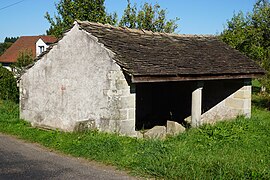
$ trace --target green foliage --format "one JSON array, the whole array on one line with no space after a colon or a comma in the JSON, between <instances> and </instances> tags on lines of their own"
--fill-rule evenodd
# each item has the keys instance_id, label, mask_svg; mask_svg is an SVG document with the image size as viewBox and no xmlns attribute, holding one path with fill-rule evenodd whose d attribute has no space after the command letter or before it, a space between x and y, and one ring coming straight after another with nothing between
<instances>
[{"instance_id":1,"label":"green foliage","mask_svg":"<svg viewBox=\"0 0 270 180\"><path fill-rule=\"evenodd\" d=\"M20 77L23 72L25 68L26 67L34 62L33 55L32 51L30 50L26 50L21 52L20 52L18 57L16 63L13 64L12 67L13 70L16 76L16 77Z\"/></svg>"},{"instance_id":2,"label":"green foliage","mask_svg":"<svg viewBox=\"0 0 270 180\"><path fill-rule=\"evenodd\" d=\"M129 28L142 29L149 30L155 32L165 32L170 33L174 32L177 28L179 26L175 23L180 19L178 18L177 18L169 20L166 19L166 10L164 9L159 9L161 8L159 4L155 4L154 6L148 3L146 3L142 6L140 10L138 10L136 4L132 6L130 2L130 0L128 0L128 3L123 15L119 23L120 26L128 27Z\"/></svg>"},{"instance_id":3,"label":"green foliage","mask_svg":"<svg viewBox=\"0 0 270 180\"><path fill-rule=\"evenodd\" d=\"M19 98L18 90L16 82L16 80L11 72L5 68L0 65L0 99L6 100L10 100L14 102L18 102L18 96Z\"/></svg>"},{"instance_id":4,"label":"green foliage","mask_svg":"<svg viewBox=\"0 0 270 180\"><path fill-rule=\"evenodd\" d=\"M234 14L233 18L227 22L227 26L221 34L221 38L224 42L237 49L256 61L268 72L266 77L261 81L262 85L266 87L266 88L270 93L270 40L269 42L270 36L270 4L268 0L258 0L255 4L252 12L249 12L246 16L241 12Z\"/></svg>"},{"instance_id":5,"label":"green foliage","mask_svg":"<svg viewBox=\"0 0 270 180\"><path fill-rule=\"evenodd\" d=\"M8 42L14 43L19 37L6 37L4 41L5 43Z\"/></svg>"},{"instance_id":6,"label":"green foliage","mask_svg":"<svg viewBox=\"0 0 270 180\"><path fill-rule=\"evenodd\" d=\"M80 133L69 133L57 131L47 131L34 128L31 128L29 123L19 119L18 105L14 103L0 100L0 132L14 135L32 142L37 142L47 147L75 156L103 162L107 164L111 164L130 171L136 175L151 177L158 179L270 179L270 121L270 111L253 108L253 116L249 119L245 119L240 117L233 121L221 122L213 126L207 125L197 129L192 129L187 132L176 137L171 137L164 141L158 140L148 140L125 137L92 131L88 131Z\"/></svg>"},{"instance_id":7,"label":"green foliage","mask_svg":"<svg viewBox=\"0 0 270 180\"><path fill-rule=\"evenodd\" d=\"M258 79L254 79L253 81L252 79L252 91L253 95L255 93L260 93L261 91L261 87L262 89L261 84Z\"/></svg>"},{"instance_id":8,"label":"green foliage","mask_svg":"<svg viewBox=\"0 0 270 180\"><path fill-rule=\"evenodd\" d=\"M60 37L64 31L70 28L75 20L80 20L85 21L85 20L93 22L108 23L113 25L116 23L117 19L116 13L111 14L107 14L105 10L104 1L105 0L60 0L56 5L57 15L55 15L53 19L48 12L45 15L45 17L51 25L49 30L47 32L48 35L53 35L57 37Z\"/></svg>"},{"instance_id":9,"label":"green foliage","mask_svg":"<svg viewBox=\"0 0 270 180\"><path fill-rule=\"evenodd\" d=\"M5 50L9 48L12 44L11 42L3 42L5 43L0 43L0 55L2 55L5 51Z\"/></svg>"},{"instance_id":10,"label":"green foliage","mask_svg":"<svg viewBox=\"0 0 270 180\"><path fill-rule=\"evenodd\" d=\"M19 53L19 55L15 64L13 65L18 68L22 68L27 66L33 63L33 54L31 50L26 50L24 51Z\"/></svg>"},{"instance_id":11,"label":"green foliage","mask_svg":"<svg viewBox=\"0 0 270 180\"><path fill-rule=\"evenodd\" d=\"M252 102L255 106L256 104L256 107L266 110L270 110L270 98L269 94L263 93L253 93L252 98Z\"/></svg>"},{"instance_id":12,"label":"green foliage","mask_svg":"<svg viewBox=\"0 0 270 180\"><path fill-rule=\"evenodd\" d=\"M51 26L47 32L48 35L53 35L57 37L60 37L64 31L70 28L75 20L85 20L93 22L107 23L113 25L117 25L117 13L107 14L104 5L104 0L60 0L56 5L57 14L53 17L47 12L44 17L47 19ZM175 23L180 19L178 18L167 20L166 17L167 13L165 9L161 9L160 5L157 4L153 5L146 3L138 10L136 4L132 6L129 0L123 15L118 25L126 27L141 29L150 30L154 32L164 32L171 33L175 31L179 26Z\"/></svg>"},{"instance_id":13,"label":"green foliage","mask_svg":"<svg viewBox=\"0 0 270 180\"><path fill-rule=\"evenodd\" d=\"M0 43L0 55L2 55L5 51L6 50L20 37L6 37L4 41L4 43Z\"/></svg>"}]
</instances>

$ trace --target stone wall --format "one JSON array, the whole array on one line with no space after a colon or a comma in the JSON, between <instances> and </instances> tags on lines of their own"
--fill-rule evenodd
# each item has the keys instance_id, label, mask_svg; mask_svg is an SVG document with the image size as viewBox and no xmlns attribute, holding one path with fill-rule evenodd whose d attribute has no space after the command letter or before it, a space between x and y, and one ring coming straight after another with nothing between
<instances>
[{"instance_id":1,"label":"stone wall","mask_svg":"<svg viewBox=\"0 0 270 180\"><path fill-rule=\"evenodd\" d=\"M248 118L251 116L251 89L250 80L233 80L226 86L229 86L230 90L227 89L227 92L234 91L230 95L221 101L210 109L203 113L201 117L202 124L207 123L213 123L219 120L230 119L234 118L240 115L243 115ZM220 87L212 87L215 88L217 92L218 91ZM226 89L224 89L224 92L226 92ZM237 88L236 90L234 89Z\"/></svg>"},{"instance_id":2,"label":"stone wall","mask_svg":"<svg viewBox=\"0 0 270 180\"><path fill-rule=\"evenodd\" d=\"M108 98L109 105L113 111L111 111L111 119L109 120L101 116L100 125L100 129L104 131L111 132L115 132L121 134L132 136L136 136L135 127L135 103L136 97L135 92L133 93L131 92L133 87L127 83L128 81L120 70L114 71L109 71L107 75L108 81L110 85L108 89L103 89L104 96Z\"/></svg>"},{"instance_id":3,"label":"stone wall","mask_svg":"<svg viewBox=\"0 0 270 180\"><path fill-rule=\"evenodd\" d=\"M113 53L100 44L96 38L90 34L80 29L76 24L55 46L29 69L22 77L20 83L20 106L21 118L30 121L33 125L47 127L56 129L56 128L67 131L80 130L87 128L98 129L102 131L113 132L131 136L136 136L135 127L135 93L131 93L131 87L127 82L121 68L117 65L113 59Z\"/></svg>"}]
</instances>

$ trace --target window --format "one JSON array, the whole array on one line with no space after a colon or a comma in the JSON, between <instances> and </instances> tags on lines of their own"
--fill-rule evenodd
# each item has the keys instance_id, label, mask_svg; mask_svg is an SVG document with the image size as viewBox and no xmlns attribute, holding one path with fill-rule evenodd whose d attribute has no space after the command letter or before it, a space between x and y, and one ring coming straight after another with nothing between
<instances>
[{"instance_id":1,"label":"window","mask_svg":"<svg viewBox=\"0 0 270 180\"><path fill-rule=\"evenodd\" d=\"M39 46L39 47L40 52L39 50L40 54L43 52L44 52L44 46Z\"/></svg>"}]
</instances>

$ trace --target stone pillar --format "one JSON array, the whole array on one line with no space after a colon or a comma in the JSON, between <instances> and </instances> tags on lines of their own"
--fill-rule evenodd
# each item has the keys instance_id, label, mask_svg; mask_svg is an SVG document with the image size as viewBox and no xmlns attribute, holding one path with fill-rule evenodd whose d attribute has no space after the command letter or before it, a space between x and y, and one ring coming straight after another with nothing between
<instances>
[{"instance_id":1,"label":"stone pillar","mask_svg":"<svg viewBox=\"0 0 270 180\"><path fill-rule=\"evenodd\" d=\"M192 99L191 116L191 126L193 127L197 127L201 125L201 117L202 101L202 94L203 84L201 83L197 83L197 87L196 88L192 93Z\"/></svg>"},{"instance_id":2,"label":"stone pillar","mask_svg":"<svg viewBox=\"0 0 270 180\"><path fill-rule=\"evenodd\" d=\"M251 116L251 103L252 87L252 83L251 79L245 79L244 81L244 85L246 85L242 88L244 89L243 97L244 101L243 110L244 112L243 113L246 118L250 118Z\"/></svg>"}]
</instances>

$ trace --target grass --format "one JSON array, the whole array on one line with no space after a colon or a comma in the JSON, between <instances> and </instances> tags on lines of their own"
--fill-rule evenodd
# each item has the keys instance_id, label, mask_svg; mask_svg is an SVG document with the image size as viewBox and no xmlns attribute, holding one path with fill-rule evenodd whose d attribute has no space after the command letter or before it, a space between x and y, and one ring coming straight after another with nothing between
<instances>
[{"instance_id":1,"label":"grass","mask_svg":"<svg viewBox=\"0 0 270 180\"><path fill-rule=\"evenodd\" d=\"M261 109L268 110L270 110L270 96L267 94L253 94L252 97L252 101L253 105Z\"/></svg>"},{"instance_id":2,"label":"grass","mask_svg":"<svg viewBox=\"0 0 270 180\"><path fill-rule=\"evenodd\" d=\"M158 140L147 140L125 137L92 131L80 133L68 133L57 131L46 131L30 127L29 123L19 119L18 105L7 101L0 101L0 132L13 135L31 142L36 142L48 147L74 156L78 156L116 166L121 169L129 170L132 174L141 176L168 179L270 179L270 112L262 108L253 107L253 116L249 119L245 119L241 117L229 122L222 122L218 123L214 126L205 125L197 129L192 129L187 132L176 137L171 137L164 141Z\"/></svg>"}]
</instances>

